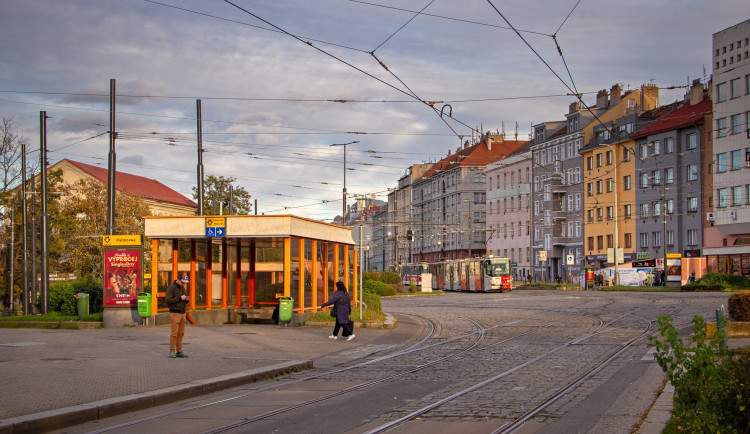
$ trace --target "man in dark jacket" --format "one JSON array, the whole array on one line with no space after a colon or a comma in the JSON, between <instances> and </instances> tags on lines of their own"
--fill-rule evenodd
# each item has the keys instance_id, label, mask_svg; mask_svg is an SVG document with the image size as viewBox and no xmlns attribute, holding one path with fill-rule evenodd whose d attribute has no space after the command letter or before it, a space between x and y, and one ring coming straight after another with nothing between
<instances>
[{"instance_id":1,"label":"man in dark jacket","mask_svg":"<svg viewBox=\"0 0 750 434\"><path fill-rule=\"evenodd\" d=\"M179 272L178 279L174 281L166 291L165 301L169 309L170 315L171 332L170 337L170 347L169 358L186 358L189 357L182 352L182 343L186 321L186 306L189 300L189 296L187 295L186 286L189 282L187 274Z\"/></svg>"}]
</instances>

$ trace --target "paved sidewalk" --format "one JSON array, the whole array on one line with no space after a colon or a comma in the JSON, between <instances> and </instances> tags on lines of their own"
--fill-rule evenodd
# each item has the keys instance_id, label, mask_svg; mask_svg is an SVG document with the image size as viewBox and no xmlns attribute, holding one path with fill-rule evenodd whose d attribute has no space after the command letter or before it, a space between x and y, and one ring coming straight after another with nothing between
<instances>
[{"instance_id":1,"label":"paved sidewalk","mask_svg":"<svg viewBox=\"0 0 750 434\"><path fill-rule=\"evenodd\" d=\"M243 325L199 326L187 325L183 349L189 359L168 359L169 326L80 330L0 329L0 377L3 385L0 397L0 433L39 432L157 405L279 375L288 372L312 368L314 359L328 358L328 363L335 363L340 351L342 359L356 348L360 348L359 355L365 355L372 342L386 338L406 339L405 330L369 329L355 329L355 340L329 340L330 327L279 327L275 325Z\"/></svg>"}]
</instances>

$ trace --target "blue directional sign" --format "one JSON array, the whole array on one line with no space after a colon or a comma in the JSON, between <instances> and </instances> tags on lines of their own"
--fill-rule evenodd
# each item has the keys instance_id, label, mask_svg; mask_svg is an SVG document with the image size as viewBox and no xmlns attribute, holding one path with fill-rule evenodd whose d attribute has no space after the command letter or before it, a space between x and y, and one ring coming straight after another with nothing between
<instances>
[{"instance_id":1,"label":"blue directional sign","mask_svg":"<svg viewBox=\"0 0 750 434\"><path fill-rule=\"evenodd\" d=\"M206 227L206 237L224 237L225 235L225 227Z\"/></svg>"}]
</instances>

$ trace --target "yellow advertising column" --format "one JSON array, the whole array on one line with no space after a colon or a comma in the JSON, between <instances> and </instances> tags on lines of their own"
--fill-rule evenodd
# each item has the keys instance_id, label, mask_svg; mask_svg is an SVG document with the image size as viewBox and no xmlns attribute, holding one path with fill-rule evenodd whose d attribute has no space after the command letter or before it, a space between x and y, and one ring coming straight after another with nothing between
<instances>
[{"instance_id":1,"label":"yellow advertising column","mask_svg":"<svg viewBox=\"0 0 750 434\"><path fill-rule=\"evenodd\" d=\"M143 291L143 282L142 235L103 235L102 240L104 255L103 272L104 276L103 289L103 327L120 327L124 325L132 325L134 316L132 310L138 310L138 294ZM84 297L79 302L79 310L88 310L89 305ZM84 315L89 312L79 312L79 315ZM149 312L144 312L145 318ZM145 304L149 299L144 299Z\"/></svg>"}]
</instances>

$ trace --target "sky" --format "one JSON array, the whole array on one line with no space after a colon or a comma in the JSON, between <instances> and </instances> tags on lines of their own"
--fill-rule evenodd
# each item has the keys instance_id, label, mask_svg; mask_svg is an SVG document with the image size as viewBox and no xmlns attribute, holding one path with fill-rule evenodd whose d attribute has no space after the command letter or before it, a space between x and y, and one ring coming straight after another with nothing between
<instances>
[{"instance_id":1,"label":"sky","mask_svg":"<svg viewBox=\"0 0 750 434\"><path fill-rule=\"evenodd\" d=\"M584 102L594 105L596 92L618 83L627 91L648 82L659 86L662 105L681 99L690 80L711 78L711 35L750 17L747 0L525 0L521 1L455 0L0 0L0 117L12 120L26 143L29 161L39 161L40 111L46 111L48 160L51 165L65 158L107 168L109 146L110 79L116 82L116 170L156 179L190 198L197 179L197 99L201 100L204 174L231 177L258 202L258 213L289 214L329 221L341 213L344 176L350 205L356 197L374 195L382 201L412 163L436 162L482 131L505 132L508 139L527 140L534 123L563 120L575 93L582 93Z\"/></svg>"}]
</instances>

